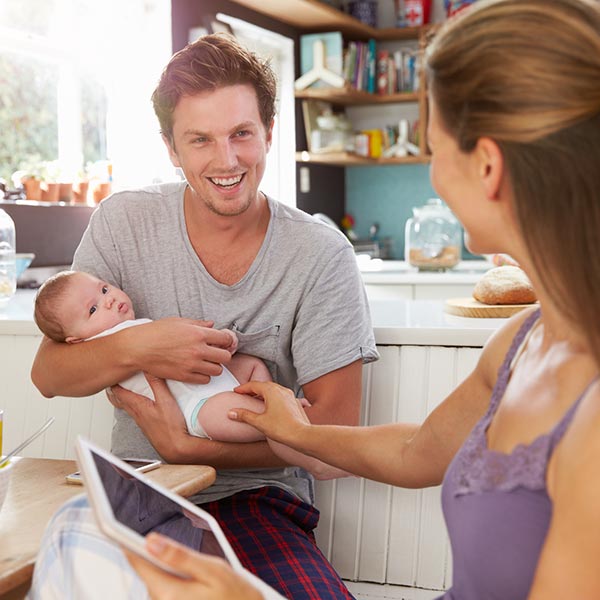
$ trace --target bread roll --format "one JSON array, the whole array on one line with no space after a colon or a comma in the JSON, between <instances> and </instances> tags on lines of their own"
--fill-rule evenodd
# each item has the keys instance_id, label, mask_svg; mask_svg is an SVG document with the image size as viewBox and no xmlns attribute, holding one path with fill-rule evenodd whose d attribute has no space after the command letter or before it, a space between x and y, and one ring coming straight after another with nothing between
<instances>
[{"instance_id":1,"label":"bread roll","mask_svg":"<svg viewBox=\"0 0 600 600\"><path fill-rule=\"evenodd\" d=\"M510 305L535 303L537 299L533 289L531 283L523 270L519 267L507 265L493 268L485 273L476 285L473 292L473 297L480 302L489 305L501 305L506 304Z\"/></svg>"}]
</instances>

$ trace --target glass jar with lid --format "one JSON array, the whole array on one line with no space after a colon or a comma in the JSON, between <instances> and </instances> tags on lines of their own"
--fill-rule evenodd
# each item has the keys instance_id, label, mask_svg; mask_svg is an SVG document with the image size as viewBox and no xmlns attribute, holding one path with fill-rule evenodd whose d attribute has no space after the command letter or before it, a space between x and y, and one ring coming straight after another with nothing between
<instances>
[{"instance_id":1,"label":"glass jar with lid","mask_svg":"<svg viewBox=\"0 0 600 600\"><path fill-rule=\"evenodd\" d=\"M440 199L435 198L427 201L426 205L419 207L413 207L413 217L407 220L405 231L405 260L412 266L416 267L420 270L441 271L454 267L461 260L462 238L462 226L450 210Z\"/></svg>"}]
</instances>

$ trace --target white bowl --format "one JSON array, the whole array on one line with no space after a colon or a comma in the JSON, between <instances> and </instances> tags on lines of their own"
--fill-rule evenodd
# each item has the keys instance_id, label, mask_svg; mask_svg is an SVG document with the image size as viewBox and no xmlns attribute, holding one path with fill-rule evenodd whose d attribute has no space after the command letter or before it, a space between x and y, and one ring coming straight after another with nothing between
<instances>
[{"instance_id":1,"label":"white bowl","mask_svg":"<svg viewBox=\"0 0 600 600\"><path fill-rule=\"evenodd\" d=\"M15 464L11 458L8 464L0 469L0 510L2 507L2 505L7 494L8 489L10 481L10 476L12 472L14 464Z\"/></svg>"}]
</instances>

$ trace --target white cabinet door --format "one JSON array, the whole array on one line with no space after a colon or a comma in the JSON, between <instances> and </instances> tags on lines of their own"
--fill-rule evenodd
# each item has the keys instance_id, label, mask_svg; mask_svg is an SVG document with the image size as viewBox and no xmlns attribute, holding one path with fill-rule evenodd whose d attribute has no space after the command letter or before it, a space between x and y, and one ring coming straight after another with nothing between
<instances>
[{"instance_id":1,"label":"white cabinet door","mask_svg":"<svg viewBox=\"0 0 600 600\"><path fill-rule=\"evenodd\" d=\"M0 380L3 390L0 396L0 408L4 409L3 442L4 451L14 447L39 427L51 416L55 416L55 421L47 431L24 450L21 455L26 457L47 458L75 458L74 445L77 434L84 435L104 448L109 448L113 417L113 408L103 391L91 397L79 398L56 397L51 399L44 398L31 382L30 372L33 361L41 340L41 335L0 335Z\"/></svg>"},{"instance_id":2,"label":"white cabinet door","mask_svg":"<svg viewBox=\"0 0 600 600\"><path fill-rule=\"evenodd\" d=\"M422 490L401 489L356 478L347 478L328 482L316 482L316 503L321 513L321 519L316 535L319 546L344 579L438 590L446 589L450 585L451 569L450 551L441 509L439 487ZM437 405L475 367L481 348L461 348L406 346L379 346L381 359L364 367L362 423L368 425L395 422L421 422Z\"/></svg>"}]
</instances>

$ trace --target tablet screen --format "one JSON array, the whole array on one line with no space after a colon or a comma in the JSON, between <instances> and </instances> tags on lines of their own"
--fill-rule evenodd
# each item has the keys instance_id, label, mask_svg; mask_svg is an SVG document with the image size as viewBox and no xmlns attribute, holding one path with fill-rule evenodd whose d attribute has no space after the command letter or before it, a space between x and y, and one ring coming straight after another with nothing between
<instances>
[{"instance_id":1,"label":"tablet screen","mask_svg":"<svg viewBox=\"0 0 600 600\"><path fill-rule=\"evenodd\" d=\"M211 528L210 524L199 515L194 514L141 480L134 477L96 452L90 450L108 501L116 520L143 536L152 531L161 533L189 547L202 552L226 558L222 548Z\"/></svg>"}]
</instances>

